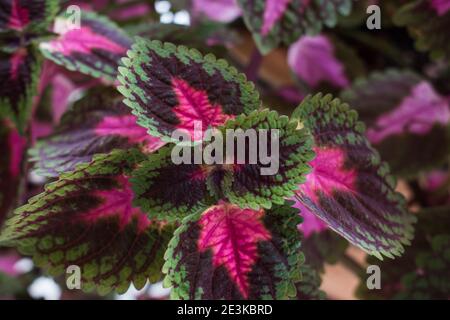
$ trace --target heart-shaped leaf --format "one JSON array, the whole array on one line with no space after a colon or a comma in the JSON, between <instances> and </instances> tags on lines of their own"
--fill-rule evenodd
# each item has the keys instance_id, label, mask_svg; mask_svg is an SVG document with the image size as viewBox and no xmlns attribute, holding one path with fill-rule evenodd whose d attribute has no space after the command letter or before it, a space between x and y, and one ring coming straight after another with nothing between
<instances>
[{"instance_id":1,"label":"heart-shaped leaf","mask_svg":"<svg viewBox=\"0 0 450 320\"><path fill-rule=\"evenodd\" d=\"M72 71L77 71L98 78L104 78L112 81L116 79L118 66L122 57L125 56L132 42L128 35L115 24L108 19L91 12L81 11L80 26L74 24L69 14L58 16L55 22L53 31L58 34L57 38L40 44L41 51L45 57L60 65Z\"/></svg>"},{"instance_id":2,"label":"heart-shaped leaf","mask_svg":"<svg viewBox=\"0 0 450 320\"><path fill-rule=\"evenodd\" d=\"M293 113L314 136L316 157L310 164L314 170L307 176L307 182L299 186L297 197L311 212L316 214L334 230L351 242L369 253L382 259L382 254L389 257L400 254L404 251L403 244L409 244L413 236L413 224L415 217L407 211L403 197L395 191L395 181L389 173L389 166L380 160L378 153L372 148L366 138L364 125L357 118L357 113L337 99L333 99L331 95L323 96L319 94L313 97L307 97Z\"/></svg>"},{"instance_id":3,"label":"heart-shaped leaf","mask_svg":"<svg viewBox=\"0 0 450 320\"><path fill-rule=\"evenodd\" d=\"M289 45L297 40L301 36L307 34L315 34L319 33L324 25L331 27L336 25L339 14L346 15L350 13L352 6L352 0L237 0L242 9L245 22L249 29L253 34L254 39L260 50L264 54L281 45Z\"/></svg>"},{"instance_id":4,"label":"heart-shaped leaf","mask_svg":"<svg viewBox=\"0 0 450 320\"><path fill-rule=\"evenodd\" d=\"M114 289L124 293L132 282L136 288L142 288L149 278L152 282L160 280L163 260L163 253L173 232L173 226L161 220L150 220L144 212L132 205L133 194L128 178L129 174L144 157L139 151L133 149L126 151L114 151L108 155L97 155L91 163L79 165L75 171L61 175L59 180L46 186L45 191L30 200L28 204L18 209L7 225L0 237L0 244L17 247L23 254L32 256L35 263L54 276L65 273L69 266L79 266L81 274L81 288L86 291L96 288L100 294L105 294Z\"/></svg>"},{"instance_id":5,"label":"heart-shaped leaf","mask_svg":"<svg viewBox=\"0 0 450 320\"><path fill-rule=\"evenodd\" d=\"M172 298L187 299L283 299L296 297L296 285L301 279L300 267L303 262L303 256L299 250L300 244L297 226L300 221L297 210L288 207L275 207L272 211L244 209L228 203L220 203L200 213L194 214L185 219L173 238L165 255L166 262L163 269L167 274L165 286L173 286Z\"/></svg>"},{"instance_id":6,"label":"heart-shaped leaf","mask_svg":"<svg viewBox=\"0 0 450 320\"><path fill-rule=\"evenodd\" d=\"M95 154L108 152L114 149L124 149L139 146L142 152L147 153L153 152L164 144L161 140L147 134L146 129L136 124L136 117L132 115L129 108L123 104L120 98L103 91L93 91L80 101L75 104L72 109L65 113L52 135L38 142L36 146L30 152L32 161L36 162L35 167L39 175L54 177L61 173L73 170L78 163L90 162Z\"/></svg>"},{"instance_id":7,"label":"heart-shaped leaf","mask_svg":"<svg viewBox=\"0 0 450 320\"><path fill-rule=\"evenodd\" d=\"M218 60L211 54L203 56L196 50L157 41L148 41L138 37L136 42L128 53L128 58L122 59L125 66L118 68L121 74L118 78L122 85L118 89L127 98L123 101L133 109L133 113L138 117L139 124L148 129L149 133L166 141L174 141L171 134L176 130L183 130L196 140L201 139L201 134L194 136L195 124L201 126L200 133L210 127L222 125L229 119L241 113L249 113L260 106L259 96L252 83L248 82L243 74L239 74L234 67L230 67L225 60Z\"/></svg>"}]
</instances>

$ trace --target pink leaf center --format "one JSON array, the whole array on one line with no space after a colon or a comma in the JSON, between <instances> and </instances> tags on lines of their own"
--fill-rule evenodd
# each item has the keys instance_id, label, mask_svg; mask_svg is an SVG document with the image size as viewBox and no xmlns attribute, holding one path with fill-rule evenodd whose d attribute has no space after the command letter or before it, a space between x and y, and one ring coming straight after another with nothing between
<instances>
[{"instance_id":1,"label":"pink leaf center","mask_svg":"<svg viewBox=\"0 0 450 320\"><path fill-rule=\"evenodd\" d=\"M12 177L17 177L20 173L22 164L22 160L25 149L26 143L26 139L21 136L15 128L10 133L8 137L8 142L10 150L10 156L9 171Z\"/></svg>"},{"instance_id":2,"label":"pink leaf center","mask_svg":"<svg viewBox=\"0 0 450 320\"><path fill-rule=\"evenodd\" d=\"M27 53L26 49L23 49L23 48L18 50L11 56L10 61L10 80L11 80L15 81L19 79L20 75L20 66L23 64L26 57Z\"/></svg>"},{"instance_id":3,"label":"pink leaf center","mask_svg":"<svg viewBox=\"0 0 450 320\"><path fill-rule=\"evenodd\" d=\"M317 204L318 202L318 193L319 191L328 196L332 196L333 192L337 190L340 190L352 192L355 190L356 170L352 169L349 170L344 168L345 156L342 150L335 148L326 149L315 147L316 157L310 164L312 167L312 172L307 177L307 181L299 187L299 191L304 194Z\"/></svg>"},{"instance_id":4,"label":"pink leaf center","mask_svg":"<svg viewBox=\"0 0 450 320\"><path fill-rule=\"evenodd\" d=\"M15 30L21 30L30 22L28 9L26 8L21 7L19 3L19 0L12 0L11 14L9 18L8 27Z\"/></svg>"},{"instance_id":5,"label":"pink leaf center","mask_svg":"<svg viewBox=\"0 0 450 320\"><path fill-rule=\"evenodd\" d=\"M214 127L222 125L229 119L233 118L233 116L222 113L222 107L218 104L211 104L206 91L193 89L185 80L173 77L172 82L173 89L178 99L178 105L172 109L177 116L180 123L176 126L180 129L186 130L195 141L202 139L203 135L202 133L210 127ZM198 132L194 129L196 124L201 124L202 132Z\"/></svg>"},{"instance_id":6,"label":"pink leaf center","mask_svg":"<svg viewBox=\"0 0 450 320\"><path fill-rule=\"evenodd\" d=\"M289 4L292 0L267 0L265 6L262 29L261 30L261 35L265 36L270 33L271 30L277 22L281 19Z\"/></svg>"},{"instance_id":7,"label":"pink leaf center","mask_svg":"<svg viewBox=\"0 0 450 320\"><path fill-rule=\"evenodd\" d=\"M127 177L122 175L117 178L119 187L115 189L104 191L97 191L93 193L103 201L101 205L87 212L82 214L84 219L89 222L94 223L99 219L112 216L120 216L120 225L122 230L124 228L130 223L133 218L137 218L138 222L138 231L143 232L151 223L147 216L139 208L133 207L132 203L134 195L129 181Z\"/></svg>"},{"instance_id":8,"label":"pink leaf center","mask_svg":"<svg viewBox=\"0 0 450 320\"><path fill-rule=\"evenodd\" d=\"M204 212L200 220L201 232L198 244L199 250L202 252L211 249L213 254L213 263L215 267L224 266L227 270L231 278L244 297L248 297L249 291L248 275L251 271L254 264L258 256L258 252L257 243L261 241L267 241L271 239L271 235L263 224L261 220L264 214L263 210L257 211L246 209L242 209L236 206L227 204L220 204L210 208Z\"/></svg>"},{"instance_id":9,"label":"pink leaf center","mask_svg":"<svg viewBox=\"0 0 450 320\"><path fill-rule=\"evenodd\" d=\"M136 122L136 117L132 115L126 115L118 117L111 116L105 117L97 126L95 130L96 134L100 136L110 136L114 135L123 137L127 138L130 144L135 144L142 143L144 146L144 152L152 152L160 148L164 143L158 138L149 135L146 129L140 126Z\"/></svg>"}]
</instances>

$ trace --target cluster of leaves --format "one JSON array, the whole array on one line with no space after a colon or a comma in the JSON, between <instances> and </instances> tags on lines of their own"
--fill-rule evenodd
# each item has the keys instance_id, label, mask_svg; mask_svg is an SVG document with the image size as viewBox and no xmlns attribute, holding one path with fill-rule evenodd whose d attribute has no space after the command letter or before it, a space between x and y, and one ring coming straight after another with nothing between
<instances>
[{"instance_id":1,"label":"cluster of leaves","mask_svg":"<svg viewBox=\"0 0 450 320\"><path fill-rule=\"evenodd\" d=\"M390 171L416 185L418 174L444 166L450 152L450 109L441 80L450 72L448 61L449 51L445 36L425 37L448 24L450 11L424 0L403 6L395 1L388 19L391 24L381 43L357 31L364 19L357 9L365 4L349 0L284 0L190 1L186 6L194 20L192 26L160 25L147 10L150 2L143 1L137 18L123 19L130 7L84 5L77 25L68 3L51 0L0 0L7 14L0 15L1 77L10 84L0 91L0 143L6 151L0 157L0 223L9 215L0 233L0 243L33 258L34 264L57 278L71 265L80 266L82 290L102 294L125 292L132 283L137 289L162 280L176 299L324 299L324 293L319 290L324 263L337 263L350 243L379 259L400 257L413 239L416 216L409 212L407 200L396 190L396 182ZM442 282L448 265L449 227L437 232L421 233L403 259L415 260L406 266L398 258L384 267L405 276L403 288L384 297L448 297L448 282ZM195 151L211 148L207 128L224 133L229 129L279 130L279 171L274 175L261 175L262 163L199 163L195 158ZM237 59L225 48L235 46L235 35L248 29L256 44L255 62L271 51L290 45L287 60L296 81L290 91L299 105L286 116L273 109L282 109L268 98L276 90L278 101L293 99L256 77L256 85L222 57ZM401 69L374 73L350 85L351 79L379 66L366 65L359 56L366 51L387 53L375 62L384 67L396 64L421 70L428 62L431 75ZM171 158L178 145L172 134L182 129L193 142L188 155L189 164L175 164ZM418 47L442 59L437 63L413 49L409 42L396 47L388 32L405 38L403 25L417 36ZM61 76L83 95L69 107L53 96L61 90ZM51 180L39 193L25 187L27 167L26 153L35 173ZM38 122L50 114L51 134L35 143ZM411 55L409 66L395 60L399 51ZM191 46L217 52L221 57L202 53ZM249 146L243 151L247 160L253 155ZM203 132L198 136L195 124L201 123ZM311 235L311 219L319 226ZM12 213L19 199L28 199ZM226 152L219 146L213 150L215 155ZM229 22L243 16L231 24L216 24L209 21ZM448 206L438 218L448 218ZM322 91L340 94L340 100ZM425 14L435 17L427 25ZM63 108L61 120L54 113ZM398 281L397 274L386 282ZM246 72L253 79L253 67ZM217 5L225 10L209 10Z\"/></svg>"}]
</instances>

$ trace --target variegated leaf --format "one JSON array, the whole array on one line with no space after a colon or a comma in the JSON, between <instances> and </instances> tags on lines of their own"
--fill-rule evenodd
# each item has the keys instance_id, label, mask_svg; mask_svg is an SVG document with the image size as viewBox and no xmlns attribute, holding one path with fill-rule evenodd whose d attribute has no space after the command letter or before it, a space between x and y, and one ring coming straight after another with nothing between
<instances>
[{"instance_id":1,"label":"variegated leaf","mask_svg":"<svg viewBox=\"0 0 450 320\"><path fill-rule=\"evenodd\" d=\"M301 36L307 34L316 34L320 32L323 26L335 27L339 15L346 15L350 13L352 6L352 0L237 0L243 12L244 19L249 29L253 34L254 39L260 50L264 54L269 52L273 49L283 45L287 46L296 41Z\"/></svg>"},{"instance_id":2,"label":"variegated leaf","mask_svg":"<svg viewBox=\"0 0 450 320\"><path fill-rule=\"evenodd\" d=\"M271 211L244 209L228 203L222 202L202 212L194 214L185 219L173 238L165 255L166 262L163 269L167 274L165 281L165 286L173 286L171 298L182 299L278 299L295 298L297 294L296 285L301 279L300 267L303 262L303 256L299 250L300 243L296 227L300 221L297 210L287 207L274 207Z\"/></svg>"},{"instance_id":3,"label":"variegated leaf","mask_svg":"<svg viewBox=\"0 0 450 320\"><path fill-rule=\"evenodd\" d=\"M39 141L31 151L31 161L36 162L35 167L39 175L54 177L61 173L73 170L78 163L90 162L95 154L108 152L114 149L127 149L133 147L139 147L143 153L150 153L161 147L164 143L160 140L147 134L146 129L136 124L136 117L132 115L130 109L124 105L118 96L109 94L105 91L93 91L80 101L75 104L72 109L65 113L52 135Z\"/></svg>"},{"instance_id":4,"label":"variegated leaf","mask_svg":"<svg viewBox=\"0 0 450 320\"><path fill-rule=\"evenodd\" d=\"M45 57L60 65L72 71L77 71L98 78L103 78L112 81L116 79L118 67L120 63L120 59L125 55L132 42L129 36L114 23L105 17L100 16L92 12L82 11L79 26L73 24L72 18L67 14L57 17L53 30L58 36L57 38L40 44L41 51Z\"/></svg>"},{"instance_id":5,"label":"variegated leaf","mask_svg":"<svg viewBox=\"0 0 450 320\"><path fill-rule=\"evenodd\" d=\"M81 287L85 292L95 288L100 294L105 294L113 290L124 293L132 282L136 288L142 288L149 278L152 282L160 280L163 255L173 231L172 225L162 220L149 219L145 213L132 205L133 194L128 178L130 173L143 156L139 151L133 149L126 151L114 151L108 155L97 155L91 163L79 165L75 171L64 174L57 181L46 186L45 191L29 200L28 204L18 209L13 217L7 221L7 225L0 237L0 244L17 247L22 254L32 256L35 263L53 276L64 274L69 266L79 266L81 273Z\"/></svg>"},{"instance_id":6,"label":"variegated leaf","mask_svg":"<svg viewBox=\"0 0 450 320\"><path fill-rule=\"evenodd\" d=\"M367 135L369 140L391 166L393 173L406 177L413 177L422 171L431 169L445 162L450 152L450 101L445 97L437 93L431 84L412 72L406 71L389 70L382 73L375 73L365 80L359 80L349 89L342 94L342 98L358 111L361 119L368 126Z\"/></svg>"},{"instance_id":7,"label":"variegated leaf","mask_svg":"<svg viewBox=\"0 0 450 320\"><path fill-rule=\"evenodd\" d=\"M382 255L393 257L404 252L403 245L408 245L413 237L413 223L416 219L406 208L404 198L395 191L396 181L390 174L388 165L380 160L378 153L371 147L364 134L365 130L363 123L358 120L357 113L337 99L333 99L331 95L323 96L319 94L313 97L307 97L293 114L314 135L316 157L310 164L313 168L305 183L299 186L297 197L311 212L317 215L335 231L360 248L382 259Z\"/></svg>"},{"instance_id":8,"label":"variegated leaf","mask_svg":"<svg viewBox=\"0 0 450 320\"><path fill-rule=\"evenodd\" d=\"M198 134L194 137L195 124L201 126L200 133L208 128L222 125L228 120L242 113L248 113L260 106L259 96L252 83L246 81L245 75L239 73L224 60L218 60L211 54L204 56L194 49L189 49L183 46L177 47L170 43L162 43L158 41L148 41L138 37L136 42L128 53L128 58L122 59L125 66L118 68L121 74L118 78L122 85L118 90L127 98L123 101L133 109L133 113L138 117L138 123L148 129L149 133L166 141L175 141L171 136L175 130L183 130L197 141L202 138Z\"/></svg>"}]
</instances>

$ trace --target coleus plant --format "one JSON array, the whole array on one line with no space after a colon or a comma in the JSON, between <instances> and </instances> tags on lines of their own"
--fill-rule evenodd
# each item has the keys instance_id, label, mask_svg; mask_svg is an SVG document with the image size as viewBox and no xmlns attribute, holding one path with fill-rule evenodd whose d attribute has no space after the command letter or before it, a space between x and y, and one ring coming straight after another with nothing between
<instances>
[{"instance_id":1,"label":"coleus plant","mask_svg":"<svg viewBox=\"0 0 450 320\"><path fill-rule=\"evenodd\" d=\"M107 18L83 11L80 29L71 29L67 13L55 17L57 9L50 10L45 19L18 13L42 3L47 8L56 8L54 1L31 1L29 7L18 1L6 1L11 5L9 22L32 17L19 28L13 22L5 34L22 44L14 50L5 50L7 76L13 79L36 79L37 68L24 69L25 74L33 77L16 77L17 59L10 56L42 58L33 51L37 42L44 57L65 68L100 79L106 89L91 90L66 113L52 135L40 141L29 152L38 174L57 179L10 217L0 235L0 244L15 247L24 254L32 256L36 264L54 276L63 274L69 265L78 265L81 269L83 291L96 290L100 293L125 292L132 282L137 289L163 279L173 298L194 299L323 299L317 272L322 266L305 258L307 240L300 215L316 217L320 224L377 258L400 256L412 239L415 216L408 212L405 201L395 190L396 182L371 142L385 155L379 145L386 136L404 134L404 129L386 134L383 125L390 116L400 116L412 106L405 101L418 95L435 103L436 114L443 114L445 101L426 82L410 74L395 82L398 72L386 77L374 76L368 87L395 88L388 82L401 83L402 90L392 90L397 96L384 107L367 131L355 112L345 103L328 95L307 96L289 118L265 107L254 84L225 61L184 46L131 37ZM261 164L173 164L170 155L176 143L171 136L176 129L185 129L195 141L194 121L200 121L203 129L278 129L280 133L280 170L275 176L261 176ZM294 43L300 35L320 32L322 24L333 26L339 15L350 12L351 1L236 1L260 50L265 53L279 46ZM27 93L23 101L15 101L28 90L20 89L19 94L1 93L7 125L1 141L6 144L18 134L13 124L25 129L33 108ZM360 112L363 120L368 122L364 109L372 91L357 83L342 97ZM7 187L15 183L23 150L4 155L9 170L1 173ZM424 127L410 126L406 134L428 134L435 124L443 133L445 125L438 117ZM318 36L327 55L332 55L328 43ZM13 207L10 195L1 207ZM445 250L440 239L436 252ZM31 80L20 88L37 85ZM397 173L401 168L389 159Z\"/></svg>"},{"instance_id":2,"label":"coleus plant","mask_svg":"<svg viewBox=\"0 0 450 320\"><path fill-rule=\"evenodd\" d=\"M317 215L334 230L356 245L377 257L400 255L412 237L413 216L406 211L403 200L394 190L394 181L387 168L364 136L364 129L355 112L335 98L319 95L305 99L290 119L262 107L255 86L233 67L211 55L204 56L194 49L138 38L118 69L119 92L124 96L124 101L110 93L89 95L66 114L54 134L37 145L31 153L39 171L49 176L58 176L58 180L47 185L44 192L32 198L8 220L0 238L2 244L17 247L22 253L33 256L36 263L53 275L62 274L68 265L79 265L82 271L82 288L87 291L95 287L101 293L125 291L131 282L140 289L148 280L158 282L166 272L165 284L172 287L172 297L212 299L227 298L296 298L316 293L308 288L307 280L317 284L301 253L301 235L296 227L302 222L290 198L300 201L305 209ZM260 176L259 164L229 165L174 165L170 157L174 144L170 134L180 127L193 134L193 121L201 121L203 128L232 129L280 129L280 170L275 176ZM63 49L64 58L53 61L92 75L114 75L100 63L86 64L80 61L96 61L96 54ZM63 37L40 46L47 56L49 48L65 48L55 45L54 41L72 41ZM94 73L89 66L99 67Z\"/></svg>"}]
</instances>

